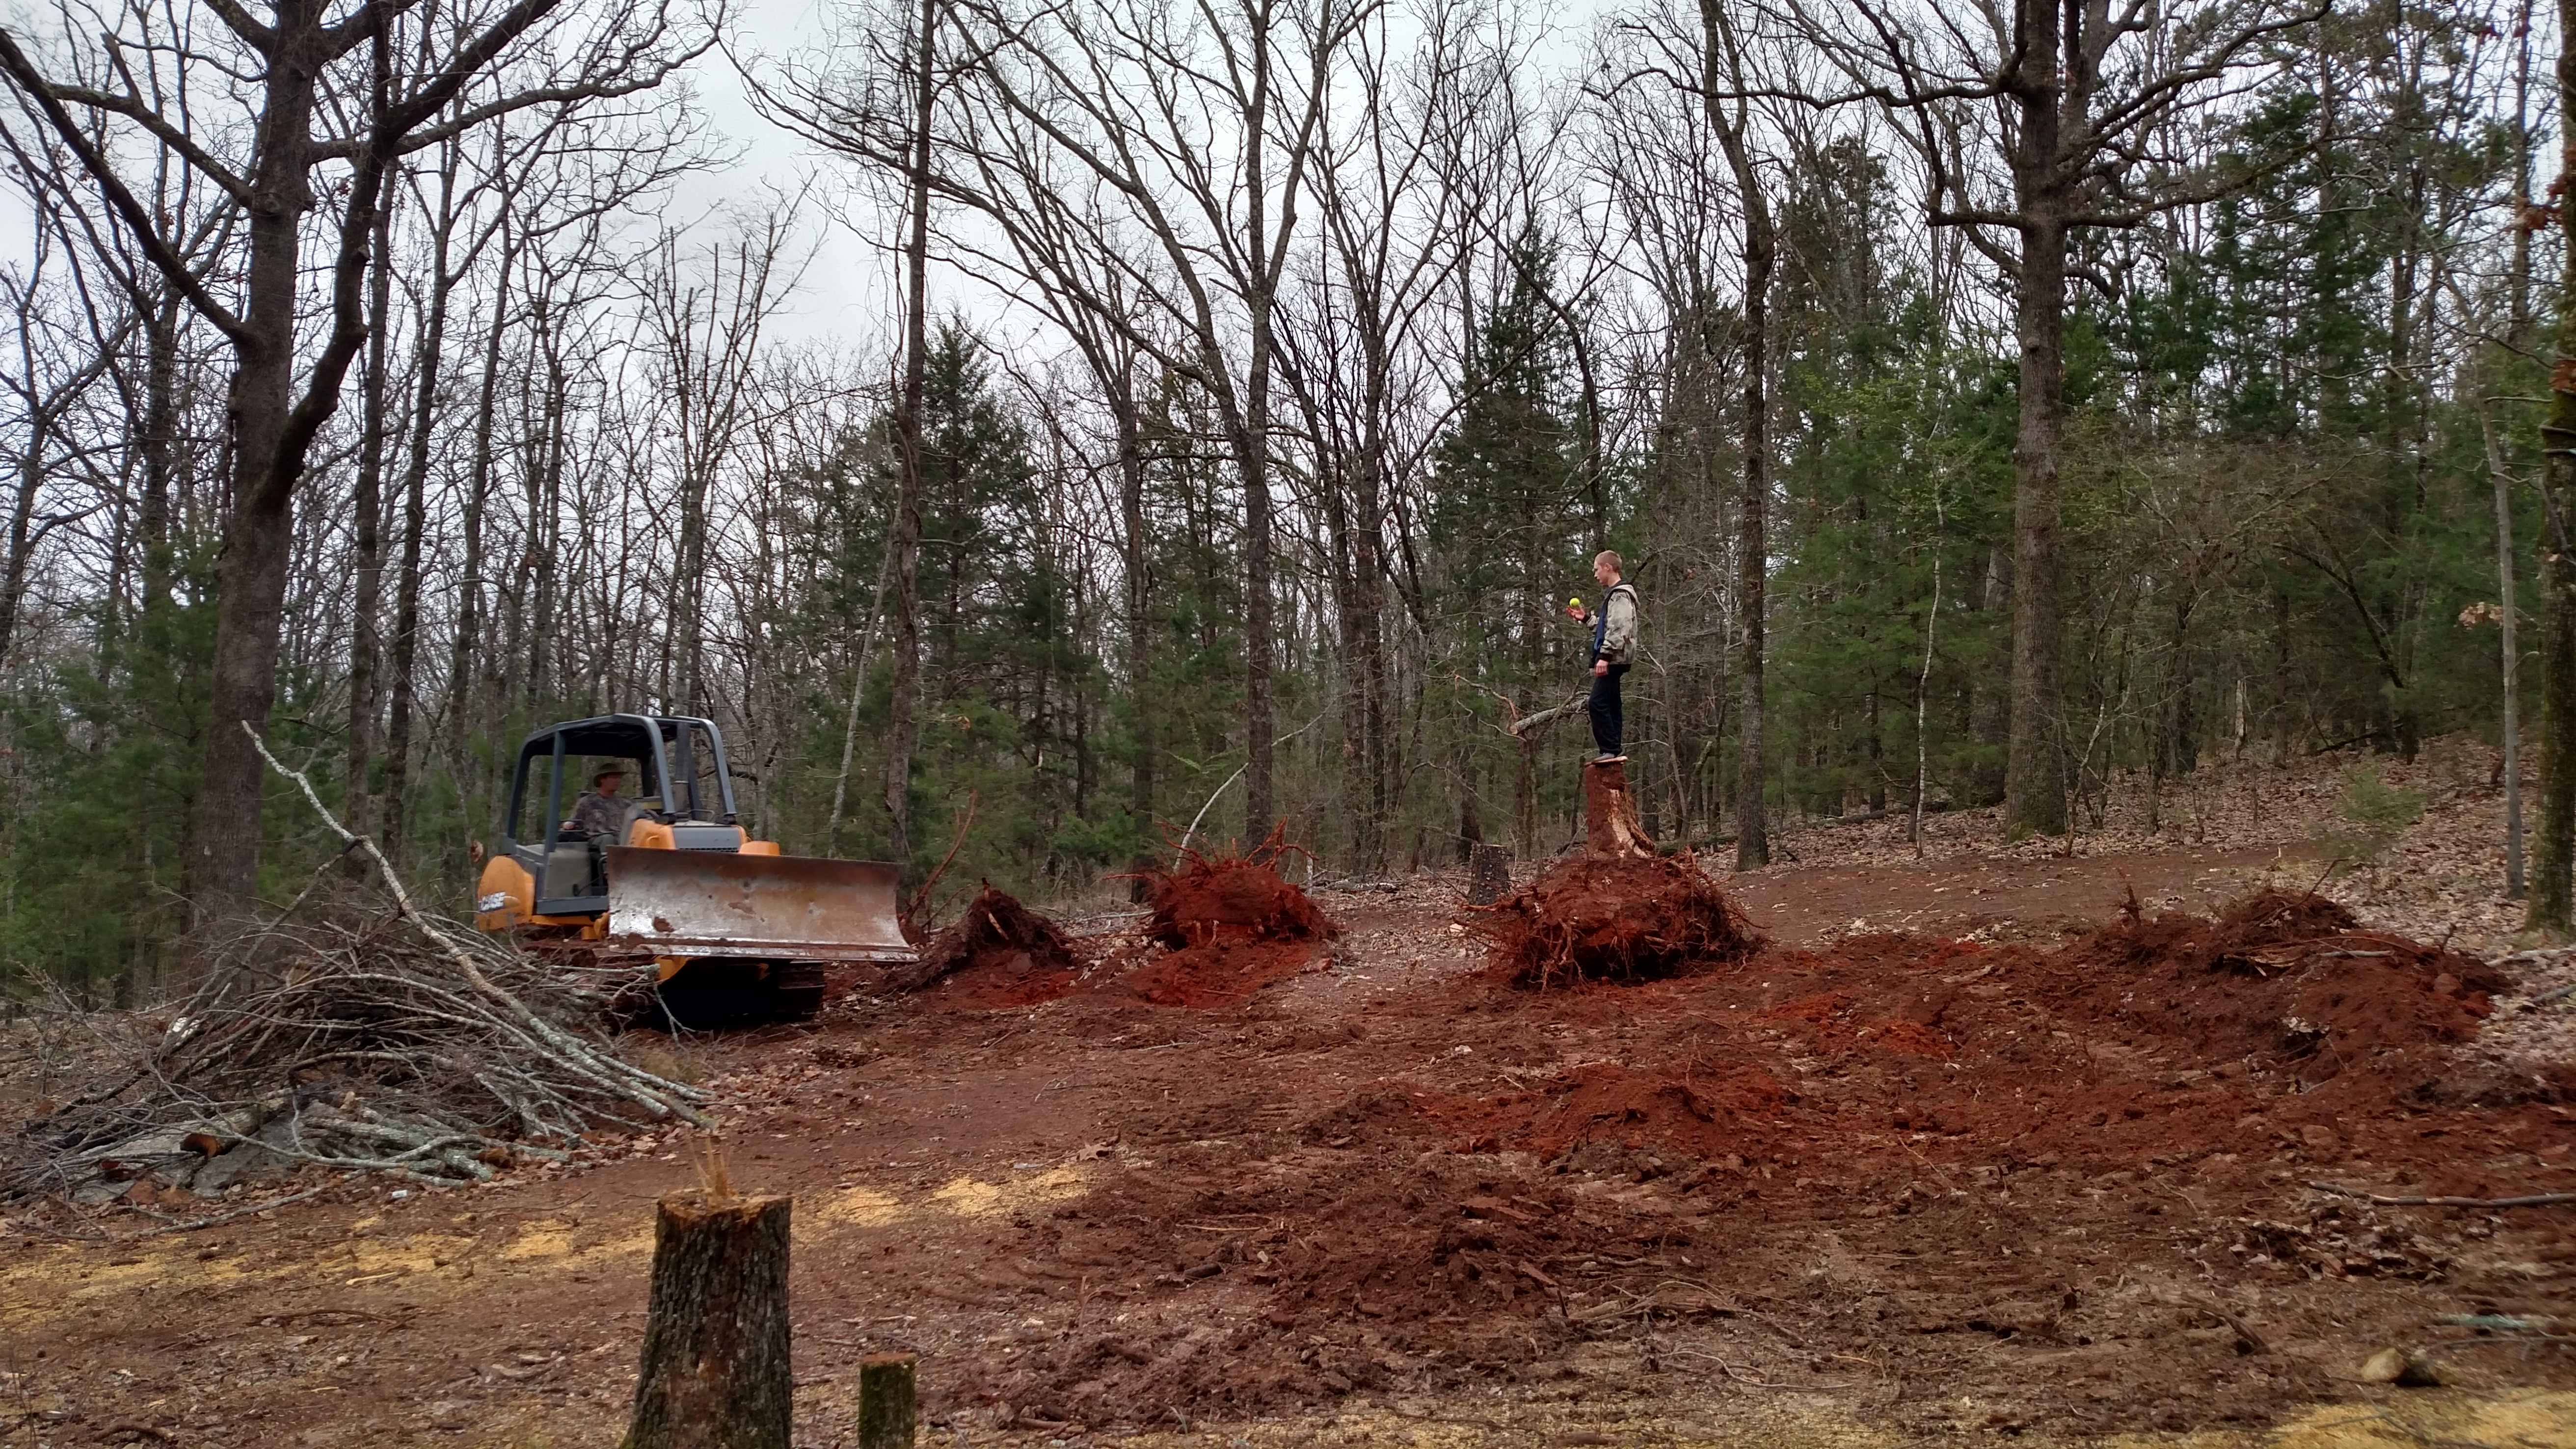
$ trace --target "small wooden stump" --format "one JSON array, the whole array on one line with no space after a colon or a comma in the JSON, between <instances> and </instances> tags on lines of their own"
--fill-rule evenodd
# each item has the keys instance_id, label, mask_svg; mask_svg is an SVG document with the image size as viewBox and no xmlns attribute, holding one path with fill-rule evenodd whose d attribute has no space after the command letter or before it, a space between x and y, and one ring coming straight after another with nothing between
<instances>
[{"instance_id":1,"label":"small wooden stump","mask_svg":"<svg viewBox=\"0 0 2576 1449\"><path fill-rule=\"evenodd\" d=\"M915 1436L916 1354L876 1354L861 1359L856 1449L912 1449Z\"/></svg>"},{"instance_id":2,"label":"small wooden stump","mask_svg":"<svg viewBox=\"0 0 2576 1449\"><path fill-rule=\"evenodd\" d=\"M1653 842L1638 820L1625 779L1624 760L1588 762L1583 770L1588 854L1647 858L1656 854Z\"/></svg>"},{"instance_id":3,"label":"small wooden stump","mask_svg":"<svg viewBox=\"0 0 2576 1449\"><path fill-rule=\"evenodd\" d=\"M733 1197L691 1190L671 1193L657 1202L656 1240L646 1329L633 1415L621 1449L790 1449L792 1425L791 1336L788 1285L790 1202L785 1196Z\"/></svg>"},{"instance_id":4,"label":"small wooden stump","mask_svg":"<svg viewBox=\"0 0 2576 1449\"><path fill-rule=\"evenodd\" d=\"M1482 906L1492 905L1510 891L1510 854L1503 846L1479 843L1471 847L1468 900L1471 905Z\"/></svg>"}]
</instances>

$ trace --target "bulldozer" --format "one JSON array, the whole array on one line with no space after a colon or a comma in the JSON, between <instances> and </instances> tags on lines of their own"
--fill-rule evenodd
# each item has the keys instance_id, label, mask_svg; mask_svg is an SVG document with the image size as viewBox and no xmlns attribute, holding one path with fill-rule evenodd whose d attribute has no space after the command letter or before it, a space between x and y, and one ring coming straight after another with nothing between
<instances>
[{"instance_id":1,"label":"bulldozer","mask_svg":"<svg viewBox=\"0 0 2576 1449\"><path fill-rule=\"evenodd\" d=\"M610 965L630 962L659 1014L677 1026L703 1028L809 1018L821 1007L826 965L857 962L903 963L917 959L898 922L895 864L784 856L775 842L754 840L739 822L721 733L712 721L696 717L614 714L554 724L527 736L518 753L499 848L489 852L478 885L476 925L485 931L513 934L538 951ZM575 807L595 778L611 770L638 780L640 793L605 806Z\"/></svg>"}]
</instances>

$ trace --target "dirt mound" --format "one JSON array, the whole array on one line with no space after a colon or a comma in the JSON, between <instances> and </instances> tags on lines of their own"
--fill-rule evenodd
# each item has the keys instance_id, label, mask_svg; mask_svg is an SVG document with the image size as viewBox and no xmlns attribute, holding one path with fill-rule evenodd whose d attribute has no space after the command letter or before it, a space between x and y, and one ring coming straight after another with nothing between
<instances>
[{"instance_id":1,"label":"dirt mound","mask_svg":"<svg viewBox=\"0 0 2576 1449\"><path fill-rule=\"evenodd\" d=\"M2064 982L2069 1006L2100 1022L2184 1036L2196 1053L2212 1061L2249 1058L2298 1063L2299 1078L2313 1084L2356 1064L2413 1048L2467 1041L2491 1010L2490 994L2510 987L2509 977L2481 961L2432 945L2355 928L2351 914L2324 898L2273 891L2248 897L2212 920L2184 915L2145 916L2133 907L2121 920L2069 946L2056 960L2074 979Z\"/></svg>"},{"instance_id":2,"label":"dirt mound","mask_svg":"<svg viewBox=\"0 0 2576 1449\"><path fill-rule=\"evenodd\" d=\"M1279 876L1276 863L1294 850L1277 830L1251 852L1208 856L1184 850L1176 870L1146 877L1152 914L1147 933L1151 938L1176 949L1252 941L1316 940L1331 937L1338 928L1302 891Z\"/></svg>"},{"instance_id":3,"label":"dirt mound","mask_svg":"<svg viewBox=\"0 0 2576 1449\"><path fill-rule=\"evenodd\" d=\"M899 990L918 991L938 983L946 995L985 1005L1023 1005L1053 999L1071 990L1083 965L1071 942L1057 926L987 883L957 921L936 935L913 967L889 975L888 984Z\"/></svg>"},{"instance_id":4,"label":"dirt mound","mask_svg":"<svg viewBox=\"0 0 2576 1449\"><path fill-rule=\"evenodd\" d=\"M1590 981L1630 982L1670 977L1700 966L1740 962L1762 943L1711 877L1688 856L1640 858L1584 855L1553 866L1526 889L1483 914L1476 925L1491 940L1489 958L1496 973L1511 984L1544 988Z\"/></svg>"},{"instance_id":5,"label":"dirt mound","mask_svg":"<svg viewBox=\"0 0 2576 1449\"><path fill-rule=\"evenodd\" d=\"M1141 999L1159 1005L1200 1008L1235 1005L1269 982L1306 968L1319 945L1339 929L1302 890L1280 877L1277 862L1294 850L1276 830L1253 851L1209 856L1184 850L1176 870L1146 877L1152 914L1145 931L1148 938L1171 949L1129 976L1123 985Z\"/></svg>"}]
</instances>

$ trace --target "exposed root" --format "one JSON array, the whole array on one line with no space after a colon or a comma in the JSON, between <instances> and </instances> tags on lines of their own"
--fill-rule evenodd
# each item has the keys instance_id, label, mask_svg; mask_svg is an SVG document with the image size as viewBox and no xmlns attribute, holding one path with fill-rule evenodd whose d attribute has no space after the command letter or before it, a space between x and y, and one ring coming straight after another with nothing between
<instances>
[{"instance_id":1,"label":"exposed root","mask_svg":"<svg viewBox=\"0 0 2576 1449\"><path fill-rule=\"evenodd\" d=\"M1477 928L1489 938L1492 968L1510 984L1542 988L1567 986L1586 981L1629 982L1679 975L1698 966L1738 962L1760 947L1760 939L1710 876L1689 857L1582 855L1558 863L1521 892L1478 916Z\"/></svg>"},{"instance_id":2,"label":"exposed root","mask_svg":"<svg viewBox=\"0 0 2576 1449\"><path fill-rule=\"evenodd\" d=\"M1250 852L1208 856L1184 848L1173 872L1147 875L1152 914L1146 934L1175 949L1247 941L1314 940L1332 937L1338 928L1303 891L1282 879L1276 866L1286 856L1305 852L1285 842L1283 829L1275 826L1268 837Z\"/></svg>"},{"instance_id":3,"label":"exposed root","mask_svg":"<svg viewBox=\"0 0 2576 1449\"><path fill-rule=\"evenodd\" d=\"M1080 971L1082 964L1069 938L1050 920L1026 908L1013 897L986 883L958 920L931 939L916 964L888 973L887 984L895 990L918 991L962 969L989 967L1029 977Z\"/></svg>"}]
</instances>

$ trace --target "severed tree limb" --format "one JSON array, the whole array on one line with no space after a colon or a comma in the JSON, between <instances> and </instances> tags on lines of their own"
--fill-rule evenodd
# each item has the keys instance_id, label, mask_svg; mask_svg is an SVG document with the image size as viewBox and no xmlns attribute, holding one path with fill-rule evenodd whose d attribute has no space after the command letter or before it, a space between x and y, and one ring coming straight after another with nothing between
<instances>
[{"instance_id":1,"label":"severed tree limb","mask_svg":"<svg viewBox=\"0 0 2576 1449\"><path fill-rule=\"evenodd\" d=\"M1571 714L1584 710L1588 703L1588 694L1578 694L1567 702L1514 719L1506 727L1506 732L1516 738Z\"/></svg>"},{"instance_id":2,"label":"severed tree limb","mask_svg":"<svg viewBox=\"0 0 2576 1449\"><path fill-rule=\"evenodd\" d=\"M2576 1192L2552 1193L2489 1199L2443 1196L2413 1196L2383 1195L2323 1182L2310 1182L2312 1189L2380 1205L2399 1206L2433 1206L2463 1208L2499 1208L2533 1206L2552 1206L2576 1204Z\"/></svg>"}]
</instances>

